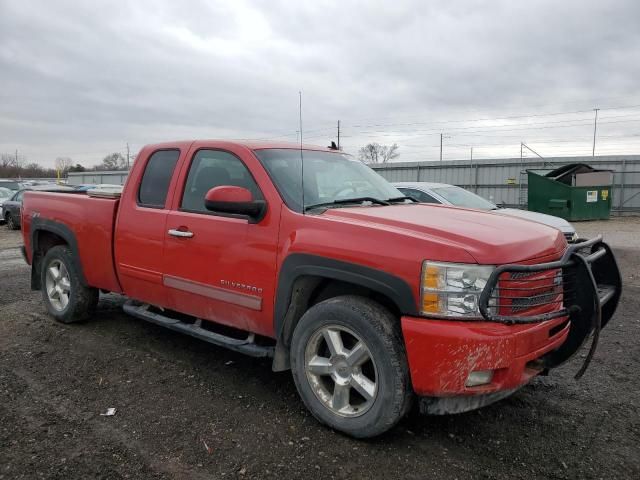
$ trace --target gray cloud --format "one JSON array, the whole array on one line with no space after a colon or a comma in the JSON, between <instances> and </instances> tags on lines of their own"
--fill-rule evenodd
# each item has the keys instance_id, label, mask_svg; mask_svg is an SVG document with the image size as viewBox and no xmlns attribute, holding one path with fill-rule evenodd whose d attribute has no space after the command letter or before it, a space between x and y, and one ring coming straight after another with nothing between
<instances>
[{"instance_id":1,"label":"gray cloud","mask_svg":"<svg viewBox=\"0 0 640 480\"><path fill-rule=\"evenodd\" d=\"M304 123L308 140L323 144L335 137L334 124L342 120L345 147L353 152L368 141L400 144L401 160L425 160L437 157L440 130L448 133L447 158L464 158L471 144L484 156L517 154L520 140L533 142L549 155L590 152L591 107L640 105L637 80L640 76L640 3L633 1L555 1L341 2L238 1L230 2L107 2L0 0L0 152L18 149L31 160L50 166L57 155L70 156L76 161L94 165L110 151L122 151L127 140L136 148L148 142L192 137L261 138L282 136L295 141L298 90L304 90ZM601 112L602 153L638 150L640 109L626 108ZM563 112L585 111L579 114L478 122L465 120Z\"/></svg>"}]
</instances>

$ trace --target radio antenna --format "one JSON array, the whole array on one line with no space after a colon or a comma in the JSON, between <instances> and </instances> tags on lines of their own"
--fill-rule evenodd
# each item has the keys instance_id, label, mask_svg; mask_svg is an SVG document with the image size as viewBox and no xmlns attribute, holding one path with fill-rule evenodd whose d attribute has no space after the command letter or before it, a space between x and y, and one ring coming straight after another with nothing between
<instances>
[{"instance_id":1,"label":"radio antenna","mask_svg":"<svg viewBox=\"0 0 640 480\"><path fill-rule=\"evenodd\" d=\"M303 216L305 213L305 202L304 179L304 167L303 144L303 140L302 117L302 93L303 92L299 91L299 129L300 137L299 135L300 143L300 149L301 171L301 179L302 201L302 210Z\"/></svg>"}]
</instances>

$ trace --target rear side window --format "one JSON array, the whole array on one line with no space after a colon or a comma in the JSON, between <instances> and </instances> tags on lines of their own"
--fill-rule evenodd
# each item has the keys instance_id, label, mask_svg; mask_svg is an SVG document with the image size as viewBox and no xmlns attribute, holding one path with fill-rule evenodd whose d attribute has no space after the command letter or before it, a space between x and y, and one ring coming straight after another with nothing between
<instances>
[{"instance_id":1,"label":"rear side window","mask_svg":"<svg viewBox=\"0 0 640 480\"><path fill-rule=\"evenodd\" d=\"M437 200L428 194L424 192L417 190L413 189L399 188L400 191L404 194L412 197L422 203L442 203Z\"/></svg>"},{"instance_id":2,"label":"rear side window","mask_svg":"<svg viewBox=\"0 0 640 480\"><path fill-rule=\"evenodd\" d=\"M0 183L0 187L9 188L7 189L13 190L17 190L21 188L21 184L17 182L7 181L3 181L1 182Z\"/></svg>"},{"instance_id":3,"label":"rear side window","mask_svg":"<svg viewBox=\"0 0 640 480\"><path fill-rule=\"evenodd\" d=\"M251 174L242 161L231 153L215 150L201 150L196 153L191 164L186 182L180 209L190 211L208 213L204 203L205 194L212 188L220 186L235 186L242 187L250 191L254 200L262 200L263 196Z\"/></svg>"},{"instance_id":4,"label":"rear side window","mask_svg":"<svg viewBox=\"0 0 640 480\"><path fill-rule=\"evenodd\" d=\"M179 150L165 150L155 152L147 162L140 186L138 196L138 200L139 204L150 207L163 208L165 204L169 186L173 173L175 167L180 154Z\"/></svg>"}]
</instances>

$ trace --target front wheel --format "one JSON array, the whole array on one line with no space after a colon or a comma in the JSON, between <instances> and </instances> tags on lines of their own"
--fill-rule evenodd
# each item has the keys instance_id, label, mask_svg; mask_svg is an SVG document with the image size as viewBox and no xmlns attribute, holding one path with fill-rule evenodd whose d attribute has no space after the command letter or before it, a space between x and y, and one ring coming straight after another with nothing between
<instances>
[{"instance_id":1,"label":"front wheel","mask_svg":"<svg viewBox=\"0 0 640 480\"><path fill-rule=\"evenodd\" d=\"M291 350L291 363L294 380L302 400L314 416L321 422L337 430L358 438L372 437L381 434L394 426L408 411L412 397L405 350L397 319L379 304L363 297L351 296L341 296L324 301L314 306L304 314L294 331Z\"/></svg>"},{"instance_id":2,"label":"front wheel","mask_svg":"<svg viewBox=\"0 0 640 480\"><path fill-rule=\"evenodd\" d=\"M41 284L43 299L49 314L62 323L72 323L86 319L95 309L99 298L99 291L83 284L72 257L71 251L65 246L56 246L48 250L42 262L41 279Z\"/></svg>"}]
</instances>

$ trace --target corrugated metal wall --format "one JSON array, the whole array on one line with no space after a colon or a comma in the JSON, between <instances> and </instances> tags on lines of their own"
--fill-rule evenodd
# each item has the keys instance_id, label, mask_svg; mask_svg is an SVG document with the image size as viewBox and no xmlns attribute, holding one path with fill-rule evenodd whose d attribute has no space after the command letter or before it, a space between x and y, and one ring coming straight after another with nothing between
<instances>
[{"instance_id":1,"label":"corrugated metal wall","mask_svg":"<svg viewBox=\"0 0 640 480\"><path fill-rule=\"evenodd\" d=\"M68 184L72 185L91 184L110 184L123 185L127 177L128 173L127 171L91 171L87 172L68 172Z\"/></svg>"},{"instance_id":2,"label":"corrugated metal wall","mask_svg":"<svg viewBox=\"0 0 640 480\"><path fill-rule=\"evenodd\" d=\"M526 206L527 198L527 177L525 173L527 169L545 169L549 170L571 163L586 163L596 168L614 170L614 186L612 190L613 200L612 209L614 213L640 212L640 155L627 156L570 157L548 158L544 160L538 159L523 159L517 158L496 160L488 159L461 161L429 162L395 162L371 166L390 182L413 181L439 182L457 185L475 192L495 203L502 203L508 206Z\"/></svg>"}]
</instances>

